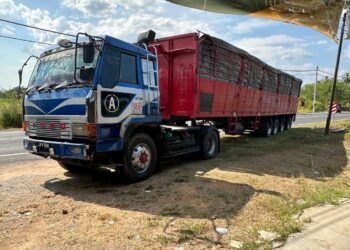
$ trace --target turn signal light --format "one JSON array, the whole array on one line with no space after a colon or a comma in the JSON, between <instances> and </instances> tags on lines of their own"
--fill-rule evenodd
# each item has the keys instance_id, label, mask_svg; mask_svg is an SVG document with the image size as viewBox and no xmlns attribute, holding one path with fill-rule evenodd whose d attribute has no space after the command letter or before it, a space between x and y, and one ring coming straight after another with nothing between
<instances>
[{"instance_id":1,"label":"turn signal light","mask_svg":"<svg viewBox=\"0 0 350 250\"><path fill-rule=\"evenodd\" d=\"M91 137L96 137L96 124L87 124L86 127L87 133L88 131L88 136Z\"/></svg>"},{"instance_id":2,"label":"turn signal light","mask_svg":"<svg viewBox=\"0 0 350 250\"><path fill-rule=\"evenodd\" d=\"M22 128L25 132L26 130L26 122L24 121L22 121Z\"/></svg>"}]
</instances>

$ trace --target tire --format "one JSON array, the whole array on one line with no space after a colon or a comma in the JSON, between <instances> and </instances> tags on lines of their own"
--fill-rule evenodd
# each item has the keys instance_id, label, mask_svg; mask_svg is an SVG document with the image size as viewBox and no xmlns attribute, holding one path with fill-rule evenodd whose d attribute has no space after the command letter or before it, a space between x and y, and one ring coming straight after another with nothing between
<instances>
[{"instance_id":1,"label":"tire","mask_svg":"<svg viewBox=\"0 0 350 250\"><path fill-rule=\"evenodd\" d=\"M290 116L286 119L285 130L288 130L292 128L292 124L293 120L291 116Z\"/></svg>"},{"instance_id":2,"label":"tire","mask_svg":"<svg viewBox=\"0 0 350 250\"><path fill-rule=\"evenodd\" d=\"M277 118L275 118L273 122L273 127L272 134L274 135L278 133L279 131L279 119Z\"/></svg>"},{"instance_id":3,"label":"tire","mask_svg":"<svg viewBox=\"0 0 350 250\"><path fill-rule=\"evenodd\" d=\"M259 131L259 136L264 137L270 137L272 134L272 120L267 118L268 119L263 119L260 126Z\"/></svg>"},{"instance_id":4,"label":"tire","mask_svg":"<svg viewBox=\"0 0 350 250\"><path fill-rule=\"evenodd\" d=\"M138 133L140 134L136 134L130 139L125 148L124 155L124 164L122 169L124 176L128 181L133 182L137 182L145 179L151 176L156 169L158 160L157 148L155 143L153 139L148 135L143 133Z\"/></svg>"},{"instance_id":5,"label":"tire","mask_svg":"<svg viewBox=\"0 0 350 250\"><path fill-rule=\"evenodd\" d=\"M77 173L82 172L87 169L82 166L73 164L72 164L64 162L58 162L59 165L64 169L72 173Z\"/></svg>"},{"instance_id":6,"label":"tire","mask_svg":"<svg viewBox=\"0 0 350 250\"><path fill-rule=\"evenodd\" d=\"M217 129L213 127L212 127L207 130L207 132L206 130L202 136L201 143L201 157L205 160L211 159L216 157L219 151L220 144L220 140L219 138Z\"/></svg>"},{"instance_id":7,"label":"tire","mask_svg":"<svg viewBox=\"0 0 350 250\"><path fill-rule=\"evenodd\" d=\"M280 118L279 131L279 132L283 132L285 129L285 119L284 118Z\"/></svg>"}]
</instances>

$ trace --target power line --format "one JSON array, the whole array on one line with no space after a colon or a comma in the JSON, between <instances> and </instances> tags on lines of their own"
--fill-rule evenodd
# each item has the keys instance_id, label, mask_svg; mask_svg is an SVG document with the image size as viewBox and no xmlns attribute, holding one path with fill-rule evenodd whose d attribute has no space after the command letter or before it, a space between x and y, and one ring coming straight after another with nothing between
<instances>
[{"instance_id":1,"label":"power line","mask_svg":"<svg viewBox=\"0 0 350 250\"><path fill-rule=\"evenodd\" d=\"M290 69L291 70L287 69L279 69L282 71L297 72L313 72L317 70L302 70L292 69L294 70Z\"/></svg>"},{"instance_id":2,"label":"power line","mask_svg":"<svg viewBox=\"0 0 350 250\"><path fill-rule=\"evenodd\" d=\"M25 39L14 37L7 36L1 35L0 36L0 37L9 39L22 41L27 42L42 44L47 45L54 45L50 43L36 41L32 40Z\"/></svg>"},{"instance_id":3,"label":"power line","mask_svg":"<svg viewBox=\"0 0 350 250\"><path fill-rule=\"evenodd\" d=\"M333 76L333 74L327 72L319 69L320 72Z\"/></svg>"},{"instance_id":4,"label":"power line","mask_svg":"<svg viewBox=\"0 0 350 250\"><path fill-rule=\"evenodd\" d=\"M308 70L304 70L292 69L294 70L290 69L291 70L287 69L281 69L281 71L298 72L315 72L317 71L312 69ZM320 69L318 71L332 76L334 75L330 73Z\"/></svg>"},{"instance_id":5,"label":"power line","mask_svg":"<svg viewBox=\"0 0 350 250\"><path fill-rule=\"evenodd\" d=\"M8 20L2 19L0 17L0 21L5 22L16 25L25 27L39 30L52 33L63 35L74 37L76 36L71 34L70 34L56 31L42 28L37 27L33 26L20 23Z\"/></svg>"}]
</instances>

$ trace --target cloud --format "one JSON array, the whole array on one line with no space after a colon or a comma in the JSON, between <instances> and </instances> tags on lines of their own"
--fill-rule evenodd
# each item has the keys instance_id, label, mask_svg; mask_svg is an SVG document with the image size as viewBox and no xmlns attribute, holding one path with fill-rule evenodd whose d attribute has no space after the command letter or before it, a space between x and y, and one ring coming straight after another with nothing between
<instances>
[{"instance_id":1,"label":"cloud","mask_svg":"<svg viewBox=\"0 0 350 250\"><path fill-rule=\"evenodd\" d=\"M60 5L67 8L75 9L81 12L87 16L104 17L108 16L112 14L116 14L118 6L126 10L130 10L137 11L140 9L146 9L150 6L155 4L157 0L63 0ZM159 12L159 8L154 10Z\"/></svg>"},{"instance_id":2,"label":"cloud","mask_svg":"<svg viewBox=\"0 0 350 250\"><path fill-rule=\"evenodd\" d=\"M261 29L277 25L277 22L264 20L265 19L248 19L245 21L237 23L233 28L232 27L233 32L241 34L242 33L249 33L257 29Z\"/></svg>"},{"instance_id":3,"label":"cloud","mask_svg":"<svg viewBox=\"0 0 350 250\"><path fill-rule=\"evenodd\" d=\"M172 5L163 0L63 0L59 3L60 9L50 12L42 8L36 8L21 4L14 0L0 0L0 16L5 19L9 19L30 25L72 34L79 32L87 32L93 34L107 34L131 42L135 42L139 33L151 29L157 32L157 37L161 37L190 32L202 31L230 42L276 67L280 68L284 65L300 69L309 66L316 67L305 63L319 58L315 51L315 58L309 60L313 55L310 51L320 48L326 54L328 47L336 49L335 45L315 36L306 36L305 31L301 28L301 33L296 35L286 35L294 33L285 30L286 34L276 34L285 26L277 22L254 18L215 14ZM19 33L18 37L22 37L43 42L55 43L60 38L65 37L54 34L32 29L25 29L24 33ZM24 43L22 48L17 49L28 54L39 54L48 47L36 44L30 45ZM0 31L3 35L18 32L4 26L0 26ZM350 60L350 45L343 55ZM313 77L298 74L298 76L312 81Z\"/></svg>"},{"instance_id":4,"label":"cloud","mask_svg":"<svg viewBox=\"0 0 350 250\"><path fill-rule=\"evenodd\" d=\"M319 45L326 45L328 42L325 40L319 40L319 42L318 40L316 44Z\"/></svg>"},{"instance_id":5,"label":"cloud","mask_svg":"<svg viewBox=\"0 0 350 250\"><path fill-rule=\"evenodd\" d=\"M114 2L116 1L102 0L63 0L61 4L62 6L73 9L76 9L88 16L106 16L115 13L117 6L118 5Z\"/></svg>"},{"instance_id":6,"label":"cloud","mask_svg":"<svg viewBox=\"0 0 350 250\"><path fill-rule=\"evenodd\" d=\"M313 54L299 45L303 40L299 38L293 37L283 34L279 35L274 35L263 37L259 37L245 38L233 42L236 46L241 48L245 50L270 64L277 66L284 61L296 59L304 59L312 56Z\"/></svg>"},{"instance_id":7,"label":"cloud","mask_svg":"<svg viewBox=\"0 0 350 250\"><path fill-rule=\"evenodd\" d=\"M8 25L7 25L1 29L1 33L4 35L13 35L15 30L14 28Z\"/></svg>"}]
</instances>

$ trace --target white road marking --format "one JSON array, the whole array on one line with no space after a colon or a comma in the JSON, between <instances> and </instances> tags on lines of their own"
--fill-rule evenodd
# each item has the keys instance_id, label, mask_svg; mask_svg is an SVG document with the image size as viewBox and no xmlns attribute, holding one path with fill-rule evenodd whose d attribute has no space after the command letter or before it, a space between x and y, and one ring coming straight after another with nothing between
<instances>
[{"instance_id":1,"label":"white road marking","mask_svg":"<svg viewBox=\"0 0 350 250\"><path fill-rule=\"evenodd\" d=\"M0 138L0 141L10 141L14 140L23 139L23 137L15 137L13 138Z\"/></svg>"},{"instance_id":2,"label":"white road marking","mask_svg":"<svg viewBox=\"0 0 350 250\"><path fill-rule=\"evenodd\" d=\"M27 152L25 153L20 153L8 154L0 155L0 157L7 157L16 156L29 154Z\"/></svg>"}]
</instances>

